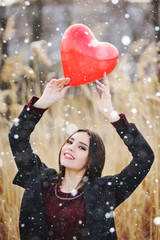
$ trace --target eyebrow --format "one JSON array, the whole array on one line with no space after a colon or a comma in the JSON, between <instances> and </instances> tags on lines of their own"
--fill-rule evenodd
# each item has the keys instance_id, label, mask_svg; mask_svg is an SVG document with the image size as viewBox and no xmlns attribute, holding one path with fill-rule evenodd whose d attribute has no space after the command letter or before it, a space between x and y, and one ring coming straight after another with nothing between
<instances>
[{"instance_id":1,"label":"eyebrow","mask_svg":"<svg viewBox=\"0 0 160 240\"><path fill-rule=\"evenodd\" d=\"M89 148L89 146L83 142L80 141L79 143L84 145ZM72 140L76 140L72 137L70 139Z\"/></svg>"}]
</instances>

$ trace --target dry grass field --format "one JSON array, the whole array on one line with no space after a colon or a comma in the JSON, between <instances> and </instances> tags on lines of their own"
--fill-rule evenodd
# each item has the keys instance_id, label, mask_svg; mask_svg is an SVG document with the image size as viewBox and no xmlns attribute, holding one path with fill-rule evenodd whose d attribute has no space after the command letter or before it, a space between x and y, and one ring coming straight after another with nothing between
<instances>
[{"instance_id":1,"label":"dry grass field","mask_svg":"<svg viewBox=\"0 0 160 240\"><path fill-rule=\"evenodd\" d=\"M156 217L160 217L160 192L159 188L160 176L160 86L156 73L157 59L157 47L153 44L143 46L143 51L140 43L135 43L130 49L130 54L137 58L136 73L132 80L127 74L126 67L128 63L129 55L124 54L116 68L109 77L110 85L114 107L119 112L125 113L130 123L134 122L152 147L155 154L155 161L150 172L142 183L136 190L131 197L118 207L115 212L115 218L118 236L120 240L156 240L160 239L160 225L156 225L153 221ZM57 160L60 147L66 138L75 128L88 128L98 132L102 137L105 143L107 155L103 175L114 174L122 170L131 160L131 156L114 129L98 111L93 92L95 88L95 84L90 84L75 88L70 88L68 94L45 113L31 137L32 146L34 150L48 166L58 168ZM38 55L34 65L33 70L27 66L23 65L23 52L21 55L9 57L6 61L1 73L1 79L6 83L10 83L10 88L5 90L0 90L0 194L0 240L19 240L18 222L21 199L24 190L11 183L17 171L10 149L8 139L8 133L14 118L18 116L24 105L30 98L34 94L40 96L40 82L38 74ZM22 74L27 76L27 81L20 80ZM47 74L46 79L51 75Z\"/></svg>"}]
</instances>

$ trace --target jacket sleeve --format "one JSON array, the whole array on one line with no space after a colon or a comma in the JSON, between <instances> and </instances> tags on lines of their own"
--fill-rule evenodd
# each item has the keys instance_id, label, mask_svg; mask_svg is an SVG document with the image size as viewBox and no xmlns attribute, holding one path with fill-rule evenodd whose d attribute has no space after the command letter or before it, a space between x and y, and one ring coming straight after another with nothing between
<instances>
[{"instance_id":1,"label":"jacket sleeve","mask_svg":"<svg viewBox=\"0 0 160 240\"><path fill-rule=\"evenodd\" d=\"M115 197L116 201L116 207L132 194L133 191L135 190L145 177L149 171L154 160L154 154L151 148L140 132L138 130L134 124L127 124L125 125L127 126L122 129L118 128L117 131L119 135L125 144L132 155L133 158L129 165L125 168L118 174L114 176Z\"/></svg>"},{"instance_id":2,"label":"jacket sleeve","mask_svg":"<svg viewBox=\"0 0 160 240\"><path fill-rule=\"evenodd\" d=\"M9 133L9 140L14 159L18 169L18 173L13 181L13 183L25 188L30 176L32 169L35 165L37 169L39 169L46 168L45 164L41 162L39 158L33 151L30 144L30 136L35 127L35 126L39 121L44 111L43 110L40 114L40 111L35 115L30 112L30 109L27 104L23 109L19 117L14 120L14 123Z\"/></svg>"}]
</instances>

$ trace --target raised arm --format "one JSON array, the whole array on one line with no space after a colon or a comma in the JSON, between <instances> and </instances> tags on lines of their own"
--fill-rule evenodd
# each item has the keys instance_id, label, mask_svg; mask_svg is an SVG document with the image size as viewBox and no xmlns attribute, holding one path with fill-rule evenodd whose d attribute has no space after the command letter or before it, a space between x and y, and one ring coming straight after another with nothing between
<instances>
[{"instance_id":1,"label":"raised arm","mask_svg":"<svg viewBox=\"0 0 160 240\"><path fill-rule=\"evenodd\" d=\"M153 163L154 159L154 154L151 148L147 142L139 131L133 123L131 123L131 124L122 129L117 130L118 133L132 155L132 160L129 165L124 168L120 173L114 176L114 181L115 191L116 201L115 206L117 206L131 195L132 193L138 186L146 176L150 169Z\"/></svg>"},{"instance_id":2,"label":"raised arm","mask_svg":"<svg viewBox=\"0 0 160 240\"><path fill-rule=\"evenodd\" d=\"M21 113L17 119L15 119L14 123L9 133L9 139L11 148L18 170L18 172L13 182L14 183L23 187L26 187L26 184L30 176L33 167L36 165L37 169L41 169L46 167L40 160L39 158L33 151L30 144L30 136L46 109L49 107L59 99L64 96L68 88L67 85L70 79L62 78L60 79L54 79L50 81L47 85L42 95L39 99L35 97L32 98L28 105L26 105Z\"/></svg>"},{"instance_id":3,"label":"raised arm","mask_svg":"<svg viewBox=\"0 0 160 240\"><path fill-rule=\"evenodd\" d=\"M115 175L112 179L112 188L114 185L115 197L115 207L116 207L127 198L128 198L137 187L142 181L145 177L149 171L154 160L154 154L151 148L147 142L139 131L134 124L128 122L124 114L119 114L113 110L110 92L109 91L109 84L105 75L104 77L105 85L97 81L97 85L98 89L102 91L102 95L100 96L96 90L95 94L99 110L104 114L116 129L119 135L125 144L132 155L132 160L128 166L122 170L119 174Z\"/></svg>"},{"instance_id":4,"label":"raised arm","mask_svg":"<svg viewBox=\"0 0 160 240\"><path fill-rule=\"evenodd\" d=\"M104 114L107 119L111 122L115 122L119 120L120 118L120 117L116 111L113 108L112 104L110 91L109 84L108 80L105 72L104 77L104 84L97 80L96 83L97 83L97 87L101 92L101 97L97 91L95 91L95 95L97 102L98 108L101 113Z\"/></svg>"}]
</instances>

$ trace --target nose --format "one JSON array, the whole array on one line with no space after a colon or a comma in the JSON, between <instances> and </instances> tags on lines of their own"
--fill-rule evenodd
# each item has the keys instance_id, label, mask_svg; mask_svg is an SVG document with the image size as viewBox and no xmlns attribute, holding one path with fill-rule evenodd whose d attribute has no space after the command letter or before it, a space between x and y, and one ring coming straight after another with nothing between
<instances>
[{"instance_id":1,"label":"nose","mask_svg":"<svg viewBox=\"0 0 160 240\"><path fill-rule=\"evenodd\" d=\"M68 146L68 150L73 152L74 151L74 147L73 144L72 144Z\"/></svg>"}]
</instances>

